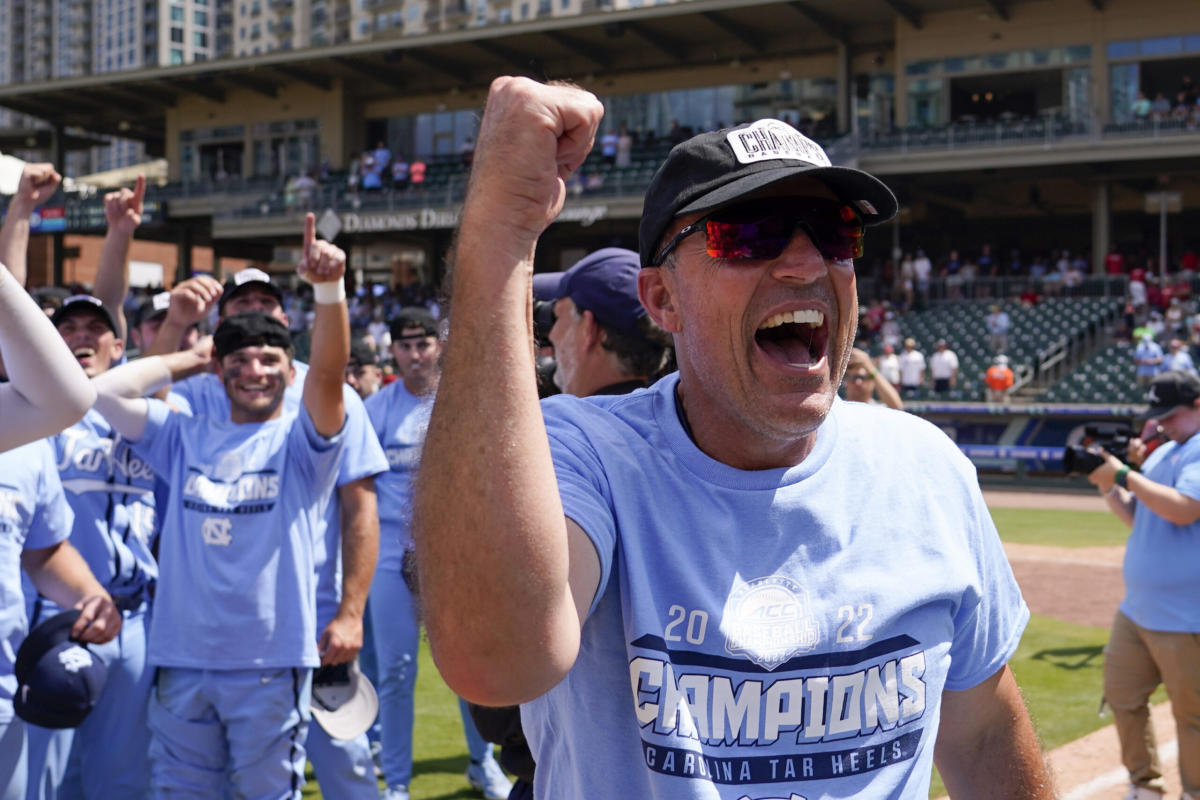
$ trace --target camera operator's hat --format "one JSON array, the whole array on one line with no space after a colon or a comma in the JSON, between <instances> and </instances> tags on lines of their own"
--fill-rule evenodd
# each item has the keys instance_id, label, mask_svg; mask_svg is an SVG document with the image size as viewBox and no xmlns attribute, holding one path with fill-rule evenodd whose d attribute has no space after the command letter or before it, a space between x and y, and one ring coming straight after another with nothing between
<instances>
[{"instance_id":1,"label":"camera operator's hat","mask_svg":"<svg viewBox=\"0 0 1200 800\"><path fill-rule=\"evenodd\" d=\"M697 135L675 146L654 176L646 192L639 231L639 245L642 265L649 265L673 219L684 215L711 210L779 182L802 176L813 178L824 184L843 202L856 210L865 225L879 224L893 218L898 208L894 195L881 181L865 172L853 168L833 166L825 151L817 144L787 123L776 119L764 119L756 122Z\"/></svg>"},{"instance_id":2,"label":"camera operator's hat","mask_svg":"<svg viewBox=\"0 0 1200 800\"><path fill-rule=\"evenodd\" d=\"M219 313L223 315L226 303L243 292L253 288L259 288L270 294L282 305L283 301L283 295L281 290L271 282L270 276L262 270L251 267L240 270L227 280L218 302Z\"/></svg>"},{"instance_id":3,"label":"camera operator's hat","mask_svg":"<svg viewBox=\"0 0 1200 800\"><path fill-rule=\"evenodd\" d=\"M51 318L52 324L56 327L69 317L79 313L90 313L98 317L116 334L117 328L114 318L101 300L91 295L83 294L79 294L66 297Z\"/></svg>"},{"instance_id":4,"label":"camera operator's hat","mask_svg":"<svg viewBox=\"0 0 1200 800\"><path fill-rule=\"evenodd\" d=\"M70 639L71 629L81 613L77 610L69 610L52 616L38 625L26 636L17 653L14 670L18 685L13 701L14 712L23 720L44 728L60 729L76 727L86 718L99 699L107 680L107 666L104 660L89 649L87 644Z\"/></svg>"},{"instance_id":5,"label":"camera operator's hat","mask_svg":"<svg viewBox=\"0 0 1200 800\"><path fill-rule=\"evenodd\" d=\"M557 300L569 296L581 310L591 311L598 321L622 333L639 336L638 322L647 315L638 295L639 255L625 248L604 248L587 255L564 272L542 273L533 275L533 297L538 300Z\"/></svg>"},{"instance_id":6,"label":"camera operator's hat","mask_svg":"<svg viewBox=\"0 0 1200 800\"><path fill-rule=\"evenodd\" d=\"M313 718L334 739L353 739L366 732L374 722L378 712L378 696L372 684L362 673L356 659L346 663L321 667L314 674L311 695L311 710Z\"/></svg>"},{"instance_id":7,"label":"camera operator's hat","mask_svg":"<svg viewBox=\"0 0 1200 800\"><path fill-rule=\"evenodd\" d=\"M1163 419L1181 407L1193 405L1195 400L1200 398L1200 376L1180 370L1172 370L1161 373L1153 378L1146 396L1149 408L1139 416L1144 419Z\"/></svg>"}]
</instances>

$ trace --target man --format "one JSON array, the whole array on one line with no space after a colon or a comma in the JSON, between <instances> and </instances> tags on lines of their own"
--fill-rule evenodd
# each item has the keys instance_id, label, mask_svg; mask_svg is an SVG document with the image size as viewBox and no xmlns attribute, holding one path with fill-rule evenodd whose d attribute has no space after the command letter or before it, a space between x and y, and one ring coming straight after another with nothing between
<instances>
[{"instance_id":1,"label":"man","mask_svg":"<svg viewBox=\"0 0 1200 800\"><path fill-rule=\"evenodd\" d=\"M155 472L94 408L78 422L52 438L56 467L74 518L70 540L122 612L121 636L94 650L107 662L109 677L96 708L77 728L52 730L29 725L29 800L67 797L143 798L149 789L147 710L153 675L146 662L146 630L158 569L153 550L157 533ZM54 315L52 322L90 379L123 362L124 346L110 312L97 297L79 295L68 298ZM35 592L28 598L31 626L63 609Z\"/></svg>"},{"instance_id":2,"label":"man","mask_svg":"<svg viewBox=\"0 0 1200 800\"><path fill-rule=\"evenodd\" d=\"M943 395L956 386L959 363L956 353L948 347L948 343L943 339L939 339L935 344L935 352L930 356L929 363L930 374L933 380L933 388L935 393Z\"/></svg>"},{"instance_id":3,"label":"man","mask_svg":"<svg viewBox=\"0 0 1200 800\"><path fill-rule=\"evenodd\" d=\"M1173 371L1157 375L1149 386L1147 418L1157 421L1157 429L1170 440L1149 454L1138 473L1112 455L1087 477L1104 495L1111 510L1133 529L1126 546L1123 571L1126 592L1115 619L1105 658L1104 696L1113 710L1124 765L1130 776L1129 800L1161 800L1165 788L1148 706L1149 697L1160 683L1165 686L1176 721L1181 779L1185 800L1200 798L1200 583L1196 579L1196 564L1200 563L1200 436L1200 376ZM1128 458L1136 463L1142 460L1146 446L1141 439L1132 440Z\"/></svg>"},{"instance_id":4,"label":"man","mask_svg":"<svg viewBox=\"0 0 1200 800\"><path fill-rule=\"evenodd\" d=\"M1193 373L1197 372L1193 359L1186 349L1182 340L1178 338L1172 338L1168 344L1168 351L1163 360L1162 365L1163 371L1179 371Z\"/></svg>"},{"instance_id":5,"label":"man","mask_svg":"<svg viewBox=\"0 0 1200 800\"><path fill-rule=\"evenodd\" d=\"M556 360L554 383L561 391L578 396L598 394L622 394L647 385L662 369L668 346L665 334L649 319L637 295L637 281L640 265L637 253L621 248L605 248L586 256L565 272L537 274L533 282L534 299L554 301L555 321L548 334Z\"/></svg>"},{"instance_id":6,"label":"man","mask_svg":"<svg viewBox=\"0 0 1200 800\"><path fill-rule=\"evenodd\" d=\"M898 391L875 367L868 354L861 349L855 348L851 351L849 364L844 379L844 387L847 400L877 405L884 405L895 410L903 410L903 402Z\"/></svg>"},{"instance_id":7,"label":"man","mask_svg":"<svg viewBox=\"0 0 1200 800\"><path fill-rule=\"evenodd\" d=\"M913 396L920 391L925 382L926 362L924 355L916 347L916 340L910 337L905 339L903 351L899 354L898 359L900 370L902 392Z\"/></svg>"},{"instance_id":8,"label":"man","mask_svg":"<svg viewBox=\"0 0 1200 800\"><path fill-rule=\"evenodd\" d=\"M881 355L877 359L877 368L883 378L898 390L900 386L900 372L899 359L892 344L884 344Z\"/></svg>"},{"instance_id":9,"label":"man","mask_svg":"<svg viewBox=\"0 0 1200 800\"><path fill-rule=\"evenodd\" d=\"M144 354L151 348L156 337L167 316L170 307L171 293L164 290L144 299L140 304L129 328L130 343L138 354ZM178 345L180 350L191 349L200 338L198 325L191 325Z\"/></svg>"},{"instance_id":10,"label":"man","mask_svg":"<svg viewBox=\"0 0 1200 800\"><path fill-rule=\"evenodd\" d=\"M351 343L350 355L346 371L346 383L364 400L378 392L382 384L382 374L374 348L361 339L356 339Z\"/></svg>"},{"instance_id":11,"label":"man","mask_svg":"<svg viewBox=\"0 0 1200 800\"><path fill-rule=\"evenodd\" d=\"M420 621L415 598L404 575L412 545L410 529L412 476L419 461L431 403L439 384L442 347L435 318L422 307L404 307L391 321L391 349L400 378L367 400L366 407L373 428L387 455L390 470L378 477L380 532L380 553L371 593L370 612L380 681L381 765L387 785L386 800L408 800L412 771L414 705L418 660ZM469 752L467 781L491 800L507 798L511 785L495 760L492 747L479 734L464 702L460 700L460 709Z\"/></svg>"},{"instance_id":12,"label":"man","mask_svg":"<svg viewBox=\"0 0 1200 800\"><path fill-rule=\"evenodd\" d=\"M1142 333L1134 351L1135 372L1138 385L1149 385L1153 379L1161 370L1164 355L1161 347L1155 340L1153 332L1147 331Z\"/></svg>"},{"instance_id":13,"label":"man","mask_svg":"<svg viewBox=\"0 0 1200 800\"><path fill-rule=\"evenodd\" d=\"M1015 376L1009 364L1009 358L1001 353L994 358L994 363L985 371L985 382L987 386L987 392L988 402L1001 403L1007 400L1008 393L1015 381Z\"/></svg>"},{"instance_id":14,"label":"man","mask_svg":"<svg viewBox=\"0 0 1200 800\"><path fill-rule=\"evenodd\" d=\"M640 232L640 297L652 320L673 336L679 372L628 396L537 400L528 306L535 242L563 205L565 176L583 161L602 114L600 102L582 90L502 77L492 83L455 251L451 327L416 494L414 526L426 623L437 663L450 686L475 702L492 705L520 703L537 765L535 795L544 798L855 796L925 798L934 754L950 793L982 797L1051 797L1033 730L1007 666L1028 615L979 492L975 472L950 441L919 419L834 400L851 351L857 315L852 258L860 254L862 222L883 222L897 209L890 191L865 173L830 166L820 147L777 119L700 135L674 148L647 191ZM932 486L955 501L933 503L913 486Z\"/></svg>"},{"instance_id":15,"label":"man","mask_svg":"<svg viewBox=\"0 0 1200 800\"><path fill-rule=\"evenodd\" d=\"M340 664L354 659L362 646L362 621L378 551L378 524L374 476L386 470L387 460L370 426L361 400L351 387L343 385L343 402L347 416L343 455L339 463L336 500L324 507L326 515L316 558L321 664ZM173 287L171 305L151 352L168 353L177 348L181 336L216 305L221 320L250 311L265 313L287 327L289 319L281 307L282 293L261 270L250 268L237 273L224 287L209 276L197 276ZM308 754L325 793L332 797L365 800L377 792L369 744L365 735L352 740L333 740L319 725L309 726ZM221 421L230 420L231 407L227 394L215 374L196 375L172 386L172 401L186 413ZM297 379L284 392L285 412L293 415L299 411L307 365L296 361Z\"/></svg>"},{"instance_id":16,"label":"man","mask_svg":"<svg viewBox=\"0 0 1200 800\"><path fill-rule=\"evenodd\" d=\"M1011 326L1010 316L1005 312L1000 304L992 304L989 308L989 313L985 319L989 347L993 353L1001 353L1007 350L1007 339Z\"/></svg>"},{"instance_id":17,"label":"man","mask_svg":"<svg viewBox=\"0 0 1200 800\"><path fill-rule=\"evenodd\" d=\"M316 568L325 508L330 503L346 427L342 384L349 343L343 276L346 256L336 247L315 240L313 216L308 214L298 275L314 284L316 308L312 362L303 383L301 408L294 415L285 413L284 393L295 377L290 336L282 322L258 311L225 318L213 337L216 368L229 400L229 421L174 413L161 401L123 397L121 387L151 379L159 383L205 366L207 354L198 349L135 362L97 379L97 407L143 458L169 480L160 550L161 573L149 639L149 661L158 668L149 714L153 795L168 796L184 791L207 797L221 797L228 780L238 797L300 797L312 670L321 662L316 625Z\"/></svg>"}]
</instances>

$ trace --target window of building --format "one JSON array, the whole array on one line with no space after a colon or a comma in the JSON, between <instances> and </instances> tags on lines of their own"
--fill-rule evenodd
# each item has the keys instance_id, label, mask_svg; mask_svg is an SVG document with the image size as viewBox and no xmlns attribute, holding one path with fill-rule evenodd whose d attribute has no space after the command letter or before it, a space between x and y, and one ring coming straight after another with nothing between
<instances>
[{"instance_id":1,"label":"window of building","mask_svg":"<svg viewBox=\"0 0 1200 800\"><path fill-rule=\"evenodd\" d=\"M203 31L193 31L193 44L195 47L206 48L208 45L208 33Z\"/></svg>"},{"instance_id":2,"label":"window of building","mask_svg":"<svg viewBox=\"0 0 1200 800\"><path fill-rule=\"evenodd\" d=\"M183 43L184 39L184 32L182 28L172 27L170 31L170 41L174 43Z\"/></svg>"},{"instance_id":3,"label":"window of building","mask_svg":"<svg viewBox=\"0 0 1200 800\"><path fill-rule=\"evenodd\" d=\"M208 23L208 11L196 10L195 9L193 17L194 24L197 26L207 27Z\"/></svg>"},{"instance_id":4,"label":"window of building","mask_svg":"<svg viewBox=\"0 0 1200 800\"><path fill-rule=\"evenodd\" d=\"M169 63L172 65L178 65L183 63L184 57L183 50L178 48L171 48L169 55Z\"/></svg>"},{"instance_id":5,"label":"window of building","mask_svg":"<svg viewBox=\"0 0 1200 800\"><path fill-rule=\"evenodd\" d=\"M182 24L184 22L185 14L184 9L180 7L172 7L170 10L170 18L171 22L177 22ZM111 25L111 20L109 24Z\"/></svg>"}]
</instances>

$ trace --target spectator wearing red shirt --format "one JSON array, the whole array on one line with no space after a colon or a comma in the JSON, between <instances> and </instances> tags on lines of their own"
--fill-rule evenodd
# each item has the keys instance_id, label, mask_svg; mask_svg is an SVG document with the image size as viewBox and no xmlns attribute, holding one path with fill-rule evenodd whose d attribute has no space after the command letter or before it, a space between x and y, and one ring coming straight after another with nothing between
<instances>
[{"instance_id":1,"label":"spectator wearing red shirt","mask_svg":"<svg viewBox=\"0 0 1200 800\"><path fill-rule=\"evenodd\" d=\"M1119 251L1116 244L1110 245L1109 252L1105 258L1105 267L1107 275L1120 275L1124 273L1125 269L1125 261L1124 257Z\"/></svg>"}]
</instances>

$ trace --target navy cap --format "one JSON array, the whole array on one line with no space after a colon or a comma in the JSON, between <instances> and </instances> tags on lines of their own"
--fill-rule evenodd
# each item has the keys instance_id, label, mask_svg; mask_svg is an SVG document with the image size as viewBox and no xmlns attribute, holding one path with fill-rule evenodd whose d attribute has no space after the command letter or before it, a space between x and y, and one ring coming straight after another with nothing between
<instances>
[{"instance_id":1,"label":"navy cap","mask_svg":"<svg viewBox=\"0 0 1200 800\"><path fill-rule=\"evenodd\" d=\"M219 314L223 315L226 303L239 294L252 288L258 288L266 291L270 294L282 305L283 299L282 291L272 283L269 274L257 268L245 268L232 276L224 285L223 292L218 301L218 308Z\"/></svg>"},{"instance_id":2,"label":"navy cap","mask_svg":"<svg viewBox=\"0 0 1200 800\"><path fill-rule=\"evenodd\" d=\"M639 246L643 265L650 264L671 221L679 216L711 210L781 181L802 176L814 178L827 186L840 200L856 210L865 225L880 224L894 216L898 206L894 195L881 181L865 172L853 168L833 166L823 149L787 123L776 119L764 119L756 122L697 135L675 146L654 176L645 194L639 233Z\"/></svg>"},{"instance_id":3,"label":"navy cap","mask_svg":"<svg viewBox=\"0 0 1200 800\"><path fill-rule=\"evenodd\" d=\"M115 334L117 330L115 320L101 300L91 295L81 294L67 297L51 317L52 324L57 327L64 320L68 317L78 313L91 313L100 317Z\"/></svg>"},{"instance_id":4,"label":"navy cap","mask_svg":"<svg viewBox=\"0 0 1200 800\"><path fill-rule=\"evenodd\" d=\"M1193 405L1196 400L1200 398L1200 377L1192 373L1180 370L1172 370L1155 375L1145 396L1150 407L1139 416L1144 419L1163 419L1181 407Z\"/></svg>"},{"instance_id":5,"label":"navy cap","mask_svg":"<svg viewBox=\"0 0 1200 800\"><path fill-rule=\"evenodd\" d=\"M389 323L389 331L393 342L406 338L412 338L414 334L404 335L405 330L419 329L422 333L416 334L417 337L438 336L438 322L428 309L418 306L408 306L400 309Z\"/></svg>"},{"instance_id":6,"label":"navy cap","mask_svg":"<svg viewBox=\"0 0 1200 800\"><path fill-rule=\"evenodd\" d=\"M536 300L555 300L569 296L581 310L589 310L602 323L620 332L631 335L640 335L638 323L647 314L638 296L639 255L635 252L622 248L604 248L586 256L564 272L534 274L533 279L533 295Z\"/></svg>"},{"instance_id":7,"label":"navy cap","mask_svg":"<svg viewBox=\"0 0 1200 800\"><path fill-rule=\"evenodd\" d=\"M165 316L169 309L171 296L169 292L163 291L143 300L138 308L135 322L133 323L135 327L147 321L161 316Z\"/></svg>"},{"instance_id":8,"label":"navy cap","mask_svg":"<svg viewBox=\"0 0 1200 800\"><path fill-rule=\"evenodd\" d=\"M87 644L70 639L71 629L80 615L79 610L69 610L58 614L42 622L28 634L18 651L14 671L19 684L13 700L14 711L21 719L44 728L58 729L75 727L85 719L99 699L107 680L107 666L104 660L89 649Z\"/></svg>"},{"instance_id":9,"label":"navy cap","mask_svg":"<svg viewBox=\"0 0 1200 800\"><path fill-rule=\"evenodd\" d=\"M351 343L349 353L348 366L359 366L378 365L378 357L375 350L368 343L362 339L354 339Z\"/></svg>"}]
</instances>

